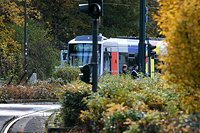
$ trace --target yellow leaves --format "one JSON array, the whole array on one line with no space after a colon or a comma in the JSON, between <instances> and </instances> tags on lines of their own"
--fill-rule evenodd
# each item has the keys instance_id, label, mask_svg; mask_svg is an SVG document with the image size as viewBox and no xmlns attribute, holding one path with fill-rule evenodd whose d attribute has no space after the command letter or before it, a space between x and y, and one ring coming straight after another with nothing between
<instances>
[{"instance_id":1,"label":"yellow leaves","mask_svg":"<svg viewBox=\"0 0 200 133\"><path fill-rule=\"evenodd\" d=\"M128 111L128 107L126 105L124 108L123 104L124 106L124 103L120 104L110 103L112 104L108 104L107 107L110 107L105 111L107 111L106 114L108 116L116 112L117 111L121 112Z\"/></svg>"},{"instance_id":2,"label":"yellow leaves","mask_svg":"<svg viewBox=\"0 0 200 133\"><path fill-rule=\"evenodd\" d=\"M8 21L9 19L9 21L21 26L24 24L24 13L25 11L24 4L20 4L20 2L24 2L21 0L13 1L13 2L9 0L6 1L8 2L3 2L2 5L3 14L6 14L7 18ZM30 6L26 6L28 7L27 10L27 14L31 13L34 14L35 14L35 18L40 19L41 17L40 12L36 11L38 10L32 9L34 8ZM30 3L30 0L27 0L27 5L31 4Z\"/></svg>"},{"instance_id":3,"label":"yellow leaves","mask_svg":"<svg viewBox=\"0 0 200 133\"><path fill-rule=\"evenodd\" d=\"M191 89L191 93L195 93L198 95L193 94L195 95L186 94L186 96L180 98L180 100L179 100L181 104L181 108L184 109L186 114L188 114L200 111L200 105L199 107L200 103L199 96L199 92L198 92L195 90ZM180 92L183 93L187 93L181 90Z\"/></svg>"},{"instance_id":4,"label":"yellow leaves","mask_svg":"<svg viewBox=\"0 0 200 133\"><path fill-rule=\"evenodd\" d=\"M169 73L164 77L172 83L181 84L187 87L191 86L192 87L198 86L200 83L200 73L199 69L200 53L200 49L199 45L200 39L200 24L199 26L200 18L200 12L198 12L200 8L200 0L181 0L177 1L167 0L159 1L161 6L158 12L159 16L154 16L154 17L161 29L161 33L166 36L165 40L167 43L166 47L167 51L167 54L164 54L162 57L166 64L168 64L167 67L163 67L164 69L164 73Z\"/></svg>"},{"instance_id":5,"label":"yellow leaves","mask_svg":"<svg viewBox=\"0 0 200 133\"><path fill-rule=\"evenodd\" d=\"M139 123L146 125L146 121L144 120L139 120Z\"/></svg>"},{"instance_id":6,"label":"yellow leaves","mask_svg":"<svg viewBox=\"0 0 200 133\"><path fill-rule=\"evenodd\" d=\"M19 52L18 51L21 47L20 48L20 44L19 44L13 40L13 38L15 31L6 27L6 25L1 22L0 25L1 29L0 34L1 41L0 39L0 49L3 51L1 51L3 56L7 56L5 55L13 53Z\"/></svg>"},{"instance_id":7,"label":"yellow leaves","mask_svg":"<svg viewBox=\"0 0 200 133\"><path fill-rule=\"evenodd\" d=\"M2 52L1 54L5 57L9 54L11 55L11 53L14 54L19 51L20 51L21 47L21 45L13 39L15 31L6 25L5 22L7 22L22 26L24 23L24 4L22 5L19 3L23 1L21 0L12 1L8 0L3 0L5 1L1 3L0 7L2 10L2 14L0 17L0 48ZM28 11L30 11L28 7L27 10Z\"/></svg>"},{"instance_id":8,"label":"yellow leaves","mask_svg":"<svg viewBox=\"0 0 200 133\"><path fill-rule=\"evenodd\" d=\"M23 11L24 13L23 7L19 7L16 3L17 2L8 2L3 4L5 5L3 6L7 7L3 9L7 10L5 11L9 20L14 23L20 25L22 25L23 19L22 19L24 16Z\"/></svg>"},{"instance_id":9,"label":"yellow leaves","mask_svg":"<svg viewBox=\"0 0 200 133\"><path fill-rule=\"evenodd\" d=\"M168 125L166 130L164 131L167 132L171 132L169 131L173 132L174 131L174 127L173 123L172 123Z\"/></svg>"},{"instance_id":10,"label":"yellow leaves","mask_svg":"<svg viewBox=\"0 0 200 133\"><path fill-rule=\"evenodd\" d=\"M89 112L88 110L84 111L81 110L81 113L79 117L82 119L80 120L84 122L85 117L86 117Z\"/></svg>"},{"instance_id":11,"label":"yellow leaves","mask_svg":"<svg viewBox=\"0 0 200 133\"><path fill-rule=\"evenodd\" d=\"M124 82L124 77L122 75L121 78L122 82Z\"/></svg>"},{"instance_id":12,"label":"yellow leaves","mask_svg":"<svg viewBox=\"0 0 200 133\"><path fill-rule=\"evenodd\" d=\"M189 109L186 109L186 114L189 114Z\"/></svg>"},{"instance_id":13,"label":"yellow leaves","mask_svg":"<svg viewBox=\"0 0 200 133\"><path fill-rule=\"evenodd\" d=\"M187 125L184 129L184 127L180 128L184 131L182 132L191 132L190 128L191 127Z\"/></svg>"},{"instance_id":14,"label":"yellow leaves","mask_svg":"<svg viewBox=\"0 0 200 133\"><path fill-rule=\"evenodd\" d=\"M132 122L130 118L126 118L125 122L122 124L129 125L132 123Z\"/></svg>"}]
</instances>

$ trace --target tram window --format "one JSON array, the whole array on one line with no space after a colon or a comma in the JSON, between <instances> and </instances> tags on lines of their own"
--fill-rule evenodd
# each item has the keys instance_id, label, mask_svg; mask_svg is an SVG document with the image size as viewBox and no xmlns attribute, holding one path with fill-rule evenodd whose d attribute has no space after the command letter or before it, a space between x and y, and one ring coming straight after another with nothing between
<instances>
[{"instance_id":1,"label":"tram window","mask_svg":"<svg viewBox=\"0 0 200 133\"><path fill-rule=\"evenodd\" d=\"M135 56L135 54L129 54L129 58L134 58Z\"/></svg>"},{"instance_id":2,"label":"tram window","mask_svg":"<svg viewBox=\"0 0 200 133\"><path fill-rule=\"evenodd\" d=\"M128 53L124 53L120 52L119 55L119 68L121 72L122 68L122 67L125 63L128 67L128 70L131 71L133 70L134 63L135 65L137 63L136 59L137 55L136 53L130 53L132 54Z\"/></svg>"},{"instance_id":3,"label":"tram window","mask_svg":"<svg viewBox=\"0 0 200 133\"><path fill-rule=\"evenodd\" d=\"M126 53L121 53L120 51L119 56L119 71L122 71L122 67L125 63L128 67L128 54Z\"/></svg>"},{"instance_id":4,"label":"tram window","mask_svg":"<svg viewBox=\"0 0 200 133\"><path fill-rule=\"evenodd\" d=\"M103 71L105 71L110 72L111 70L111 57L112 59L111 54L110 52L104 52L103 63Z\"/></svg>"},{"instance_id":5,"label":"tram window","mask_svg":"<svg viewBox=\"0 0 200 133\"><path fill-rule=\"evenodd\" d=\"M79 43L77 44L70 44L69 47L69 60L70 58L69 63L73 66L81 66L86 64L90 64L92 61L92 44L90 43ZM98 48L98 63L99 61L98 69L98 73L100 73L100 66L101 50L101 46L99 43Z\"/></svg>"},{"instance_id":6,"label":"tram window","mask_svg":"<svg viewBox=\"0 0 200 133\"><path fill-rule=\"evenodd\" d=\"M130 72L131 71L133 70L133 66L138 63L138 60L137 53L133 53L135 54L129 54L129 59L128 64Z\"/></svg>"}]
</instances>

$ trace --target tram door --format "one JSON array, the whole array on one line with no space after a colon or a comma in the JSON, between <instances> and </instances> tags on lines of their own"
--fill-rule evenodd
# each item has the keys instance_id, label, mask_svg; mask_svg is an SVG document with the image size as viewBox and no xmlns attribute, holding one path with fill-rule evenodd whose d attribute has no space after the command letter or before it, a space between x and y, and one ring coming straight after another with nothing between
<instances>
[{"instance_id":1,"label":"tram door","mask_svg":"<svg viewBox=\"0 0 200 133\"><path fill-rule=\"evenodd\" d=\"M108 46L104 47L104 58L103 71L104 73L107 72L112 75L118 75L118 51L116 51L117 47L111 47Z\"/></svg>"},{"instance_id":2,"label":"tram door","mask_svg":"<svg viewBox=\"0 0 200 133\"><path fill-rule=\"evenodd\" d=\"M103 72L105 73L109 73L110 75L111 71L111 58L112 58L111 54L112 48L110 47L106 47L104 48L103 61Z\"/></svg>"}]
</instances>

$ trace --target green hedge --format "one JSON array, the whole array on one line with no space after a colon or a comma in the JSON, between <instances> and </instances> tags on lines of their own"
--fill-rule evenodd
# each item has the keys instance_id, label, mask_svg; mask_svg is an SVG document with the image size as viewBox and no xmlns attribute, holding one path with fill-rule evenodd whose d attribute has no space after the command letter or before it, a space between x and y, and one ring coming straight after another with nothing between
<instances>
[{"instance_id":1,"label":"green hedge","mask_svg":"<svg viewBox=\"0 0 200 133\"><path fill-rule=\"evenodd\" d=\"M158 133L174 131L177 132L200 132L200 127L196 126L200 124L200 112L198 109L196 112L188 114L187 110L185 110L185 105L180 99L184 98L184 94L177 93L175 90L176 86L170 86L159 76L155 76L155 78L143 78L134 80L129 76L117 76L105 75L99 79L98 85L98 89L97 93L91 92L91 86L79 81L74 82L68 85L63 89L62 99L62 111L61 113L65 123L65 126L82 126L86 128L88 132L103 132L107 133L114 132L122 133L120 132L131 133L147 133L154 132ZM193 120L193 121L189 123L187 122ZM70 125L68 124L73 123Z\"/></svg>"},{"instance_id":2,"label":"green hedge","mask_svg":"<svg viewBox=\"0 0 200 133\"><path fill-rule=\"evenodd\" d=\"M70 84L63 86L62 92L60 97L61 105L62 103L61 113L62 119L64 123L62 124L66 127L72 127L76 125L83 125L83 124L79 118L79 116L81 112L81 110L85 110L87 109L86 104L81 100L85 97L89 96L91 91L91 85L85 84L84 83L80 81L75 81L77 82L72 82L72 84Z\"/></svg>"},{"instance_id":3,"label":"green hedge","mask_svg":"<svg viewBox=\"0 0 200 133\"><path fill-rule=\"evenodd\" d=\"M65 85L67 83L69 83L78 79L79 77L80 72L79 68L75 68L71 66L66 66L59 68L53 72L53 78L56 79L60 78L64 81Z\"/></svg>"}]
</instances>

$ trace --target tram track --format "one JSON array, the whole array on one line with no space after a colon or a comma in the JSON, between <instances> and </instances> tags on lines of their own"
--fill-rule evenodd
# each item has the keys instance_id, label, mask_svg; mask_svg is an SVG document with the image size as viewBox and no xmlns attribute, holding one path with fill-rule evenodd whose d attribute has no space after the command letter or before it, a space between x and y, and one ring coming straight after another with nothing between
<instances>
[{"instance_id":1,"label":"tram track","mask_svg":"<svg viewBox=\"0 0 200 133\"><path fill-rule=\"evenodd\" d=\"M21 116L16 117L18 118L14 117L5 123L1 131L1 133L9 133L9 132L12 127L12 125L13 127L15 123L21 119L35 114L38 113L43 113L48 111L52 111L57 109L59 108L53 108L49 109L45 109L34 111L30 113L25 114Z\"/></svg>"}]
</instances>

